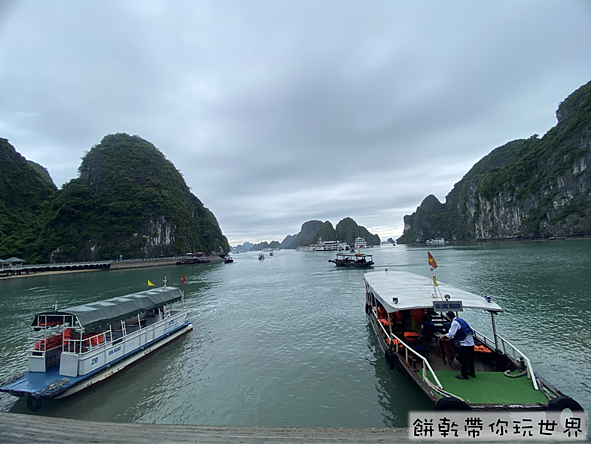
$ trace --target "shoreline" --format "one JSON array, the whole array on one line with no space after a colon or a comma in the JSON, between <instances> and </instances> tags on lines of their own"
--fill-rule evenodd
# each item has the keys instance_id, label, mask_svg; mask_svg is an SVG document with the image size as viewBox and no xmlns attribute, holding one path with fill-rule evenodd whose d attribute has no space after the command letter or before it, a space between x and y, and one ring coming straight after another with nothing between
<instances>
[{"instance_id":1,"label":"shoreline","mask_svg":"<svg viewBox=\"0 0 600 456\"><path fill-rule=\"evenodd\" d=\"M540 242L563 241L591 240L591 236L579 236L577 237L561 237L539 238L530 239L524 238L508 238L449 241L445 246L454 244L469 243L512 242ZM172 258L157 260L138 260L112 261L110 269L115 270L141 268L148 268L160 266L177 265L177 261L183 257ZM62 270L34 272L25 274L4 275L0 275L0 281L11 279L60 274L65 274L81 272L98 272L106 269L91 268L89 269ZM401 243L395 242L399 245L414 246L426 246L426 243ZM220 256L207 256L211 263L215 261L222 260ZM432 245L426 247L444 247L440 246Z\"/></svg>"},{"instance_id":2,"label":"shoreline","mask_svg":"<svg viewBox=\"0 0 600 456\"><path fill-rule=\"evenodd\" d=\"M502 238L486 239L464 240L447 240L447 244L433 245L428 245L424 242L418 242L402 243L396 242L397 245L416 246L420 246L422 245L430 247L448 246L449 245L467 243L489 243L498 242L502 243L507 242L541 242L566 241L591 240L591 235L585 235L587 236L567 237L532 238Z\"/></svg>"},{"instance_id":3,"label":"shoreline","mask_svg":"<svg viewBox=\"0 0 600 456\"><path fill-rule=\"evenodd\" d=\"M75 273L94 272L116 270L149 268L161 266L176 266L181 257L173 258L154 260L140 260L118 261L113 261L108 269L104 268L72 269L66 269L47 271L33 272L22 274L4 275L0 276L0 281L5 280L40 276L51 275ZM217 256L207 256L211 263L222 259Z\"/></svg>"},{"instance_id":4,"label":"shoreline","mask_svg":"<svg viewBox=\"0 0 600 456\"><path fill-rule=\"evenodd\" d=\"M10 279L24 278L31 277L49 275L65 274L74 273L98 272L104 269L82 269L80 270L66 270L48 271L36 272L27 274L13 275L0 276L0 281Z\"/></svg>"}]
</instances>

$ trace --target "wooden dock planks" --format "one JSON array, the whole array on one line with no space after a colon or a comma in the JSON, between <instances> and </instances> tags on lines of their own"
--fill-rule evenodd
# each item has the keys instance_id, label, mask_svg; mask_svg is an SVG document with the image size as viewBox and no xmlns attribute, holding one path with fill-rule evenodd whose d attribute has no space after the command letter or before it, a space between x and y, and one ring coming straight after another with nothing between
<instances>
[{"instance_id":1,"label":"wooden dock planks","mask_svg":"<svg viewBox=\"0 0 600 456\"><path fill-rule=\"evenodd\" d=\"M173 444L177 443L190 444L357 444L378 444L419 443L418 440L409 439L408 429L402 428L363 429L345 428L278 428L176 425L95 422L12 413L0 413L0 444L80 444L99 443L122 444Z\"/></svg>"}]
</instances>

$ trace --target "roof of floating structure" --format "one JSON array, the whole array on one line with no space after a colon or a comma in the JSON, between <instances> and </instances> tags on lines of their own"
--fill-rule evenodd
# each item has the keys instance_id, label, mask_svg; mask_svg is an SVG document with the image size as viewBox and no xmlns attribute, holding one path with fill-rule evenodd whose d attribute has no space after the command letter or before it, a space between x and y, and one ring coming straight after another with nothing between
<instances>
[{"instance_id":1,"label":"roof of floating structure","mask_svg":"<svg viewBox=\"0 0 600 456\"><path fill-rule=\"evenodd\" d=\"M136 315L141 312L151 310L181 300L183 295L180 289L175 287L163 287L109 299L63 309L55 311L44 312L37 314L31 326L36 326L38 322L38 317L63 316L75 316L86 331L92 330L110 322L123 320Z\"/></svg>"},{"instance_id":2,"label":"roof of floating structure","mask_svg":"<svg viewBox=\"0 0 600 456\"><path fill-rule=\"evenodd\" d=\"M371 272L364 275L365 280L373 294L384 306L388 312L393 312L417 308L433 308L433 301L444 300L440 295L436 296L432 279L408 272L391 271ZM485 298L444 283L436 279L438 285L438 289L442 296L449 295L452 301L462 301L463 308L470 308L498 312L504 311L497 303L487 301Z\"/></svg>"}]
</instances>

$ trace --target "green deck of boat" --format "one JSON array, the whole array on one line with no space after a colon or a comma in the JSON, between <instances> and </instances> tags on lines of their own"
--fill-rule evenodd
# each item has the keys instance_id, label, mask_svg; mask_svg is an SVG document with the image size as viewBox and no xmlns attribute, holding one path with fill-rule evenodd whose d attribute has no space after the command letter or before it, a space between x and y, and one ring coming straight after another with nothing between
<instances>
[{"instance_id":1,"label":"green deck of boat","mask_svg":"<svg viewBox=\"0 0 600 456\"><path fill-rule=\"evenodd\" d=\"M532 380L526 376L515 378L505 376L503 372L476 372L476 378L470 378L466 380L457 379L455 376L461 372L455 371L435 371L436 375L445 390L461 398L470 403L515 404L548 403L546 396L540 391L533 388ZM430 372L428 372L429 379L435 384ZM418 373L422 377L422 370Z\"/></svg>"}]
</instances>

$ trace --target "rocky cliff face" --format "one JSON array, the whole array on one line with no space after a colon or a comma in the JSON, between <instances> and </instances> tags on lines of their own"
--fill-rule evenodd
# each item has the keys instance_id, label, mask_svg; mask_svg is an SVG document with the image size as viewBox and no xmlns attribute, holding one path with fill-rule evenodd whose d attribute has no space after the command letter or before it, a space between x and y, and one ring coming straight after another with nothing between
<instances>
[{"instance_id":1,"label":"rocky cliff face","mask_svg":"<svg viewBox=\"0 0 600 456\"><path fill-rule=\"evenodd\" d=\"M356 238L361 237L366 241L368 245L380 245L380 239L378 235L370 233L365 227L359 225L351 218L348 217L343 219L337 224L335 229L337 240L346 243L353 248Z\"/></svg>"},{"instance_id":2,"label":"rocky cliff face","mask_svg":"<svg viewBox=\"0 0 600 456\"><path fill-rule=\"evenodd\" d=\"M368 245L380 245L380 239L378 235L370 233L365 227L359 225L352 219L348 217L339 221L334 230L332 224L328 221L324 222L316 220L305 222L302 226L301 231L295 237L294 241L287 245L285 248L292 249L317 243L320 239L324 241L336 241L345 242L352 247L356 238L361 237L367 241Z\"/></svg>"},{"instance_id":3,"label":"rocky cliff face","mask_svg":"<svg viewBox=\"0 0 600 456\"><path fill-rule=\"evenodd\" d=\"M46 170L39 165L28 161L11 145L7 139L0 138L0 258L7 258L15 256L29 261L38 260L37 247L43 208L46 200L52 196L57 190Z\"/></svg>"},{"instance_id":4,"label":"rocky cliff face","mask_svg":"<svg viewBox=\"0 0 600 456\"><path fill-rule=\"evenodd\" d=\"M318 220L306 221L302 226L301 230L296 236L293 242L292 242L286 247L289 249L294 249L300 246L305 245L309 245L313 243L313 240L319 229L323 224L323 222Z\"/></svg>"},{"instance_id":5,"label":"rocky cliff face","mask_svg":"<svg viewBox=\"0 0 600 456\"><path fill-rule=\"evenodd\" d=\"M188 188L182 176L171 162L149 142L141 138L121 133L107 136L86 154L79 169L80 177L69 182L50 203L45 233L49 235L44 244L49 248L48 256L50 261L94 260L122 258L151 258L176 255L197 251L224 253L230 251L227 239L223 236L216 218Z\"/></svg>"},{"instance_id":6,"label":"rocky cliff face","mask_svg":"<svg viewBox=\"0 0 600 456\"><path fill-rule=\"evenodd\" d=\"M141 225L141 233L135 233L134 236L136 237L141 235L145 237L145 244L142 248L143 256L147 258L156 258L165 252L175 248L176 240L176 228L167 221L164 216L158 216L156 219L147 221Z\"/></svg>"},{"instance_id":7,"label":"rocky cliff face","mask_svg":"<svg viewBox=\"0 0 600 456\"><path fill-rule=\"evenodd\" d=\"M591 83L588 83L569 96L559 107L556 113L558 122L542 139L534 136L526 140L515 140L492 151L471 169L446 197L446 203L442 204L431 194L412 215L406 216L404 233L398 242L423 242L428 239L438 237L456 240L483 240L532 238L575 237L591 235Z\"/></svg>"}]
</instances>

